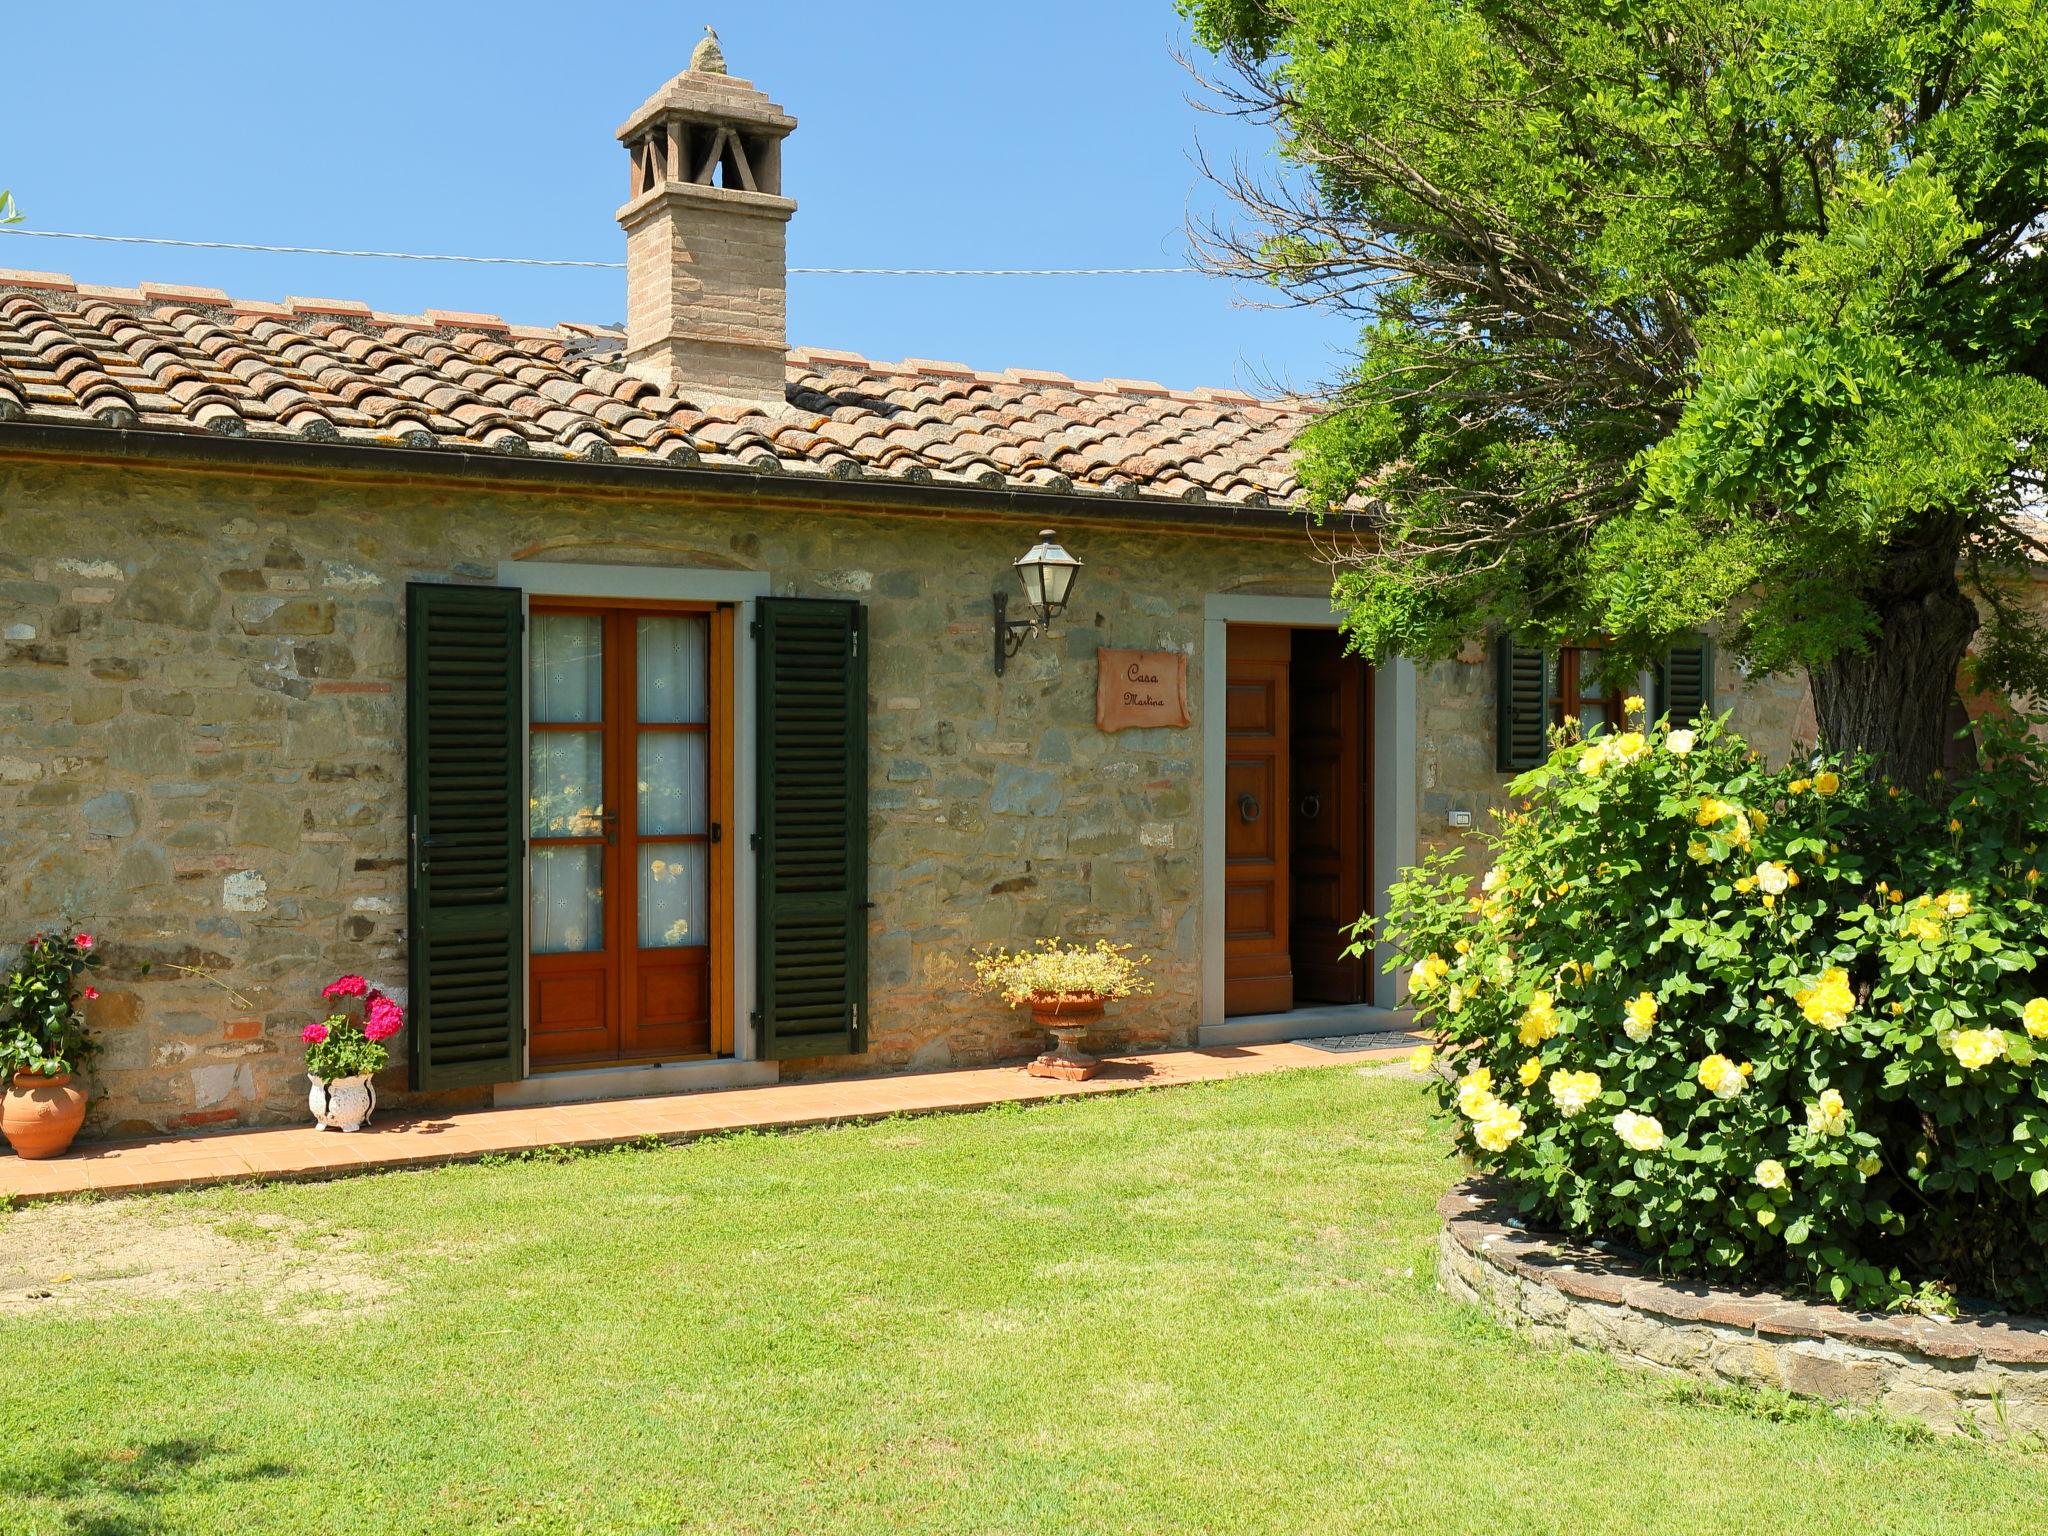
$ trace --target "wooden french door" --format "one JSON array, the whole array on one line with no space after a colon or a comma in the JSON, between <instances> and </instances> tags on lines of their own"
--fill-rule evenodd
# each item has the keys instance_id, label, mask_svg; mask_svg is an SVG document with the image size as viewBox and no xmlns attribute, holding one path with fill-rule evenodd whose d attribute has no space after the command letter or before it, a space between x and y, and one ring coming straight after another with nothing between
<instances>
[{"instance_id":1,"label":"wooden french door","mask_svg":"<svg viewBox=\"0 0 2048 1536\"><path fill-rule=\"evenodd\" d=\"M1288 1011L1294 1004L1294 975L1289 946L1290 742L1291 632L1284 628L1230 625L1227 632L1225 814L1225 1013L1235 1015Z\"/></svg>"},{"instance_id":2,"label":"wooden french door","mask_svg":"<svg viewBox=\"0 0 2048 1536\"><path fill-rule=\"evenodd\" d=\"M529 1064L538 1068L621 1061L667 1060L730 1052L727 920L730 854L723 835L730 804L731 609L706 605L624 605L535 601L529 626Z\"/></svg>"},{"instance_id":3,"label":"wooden french door","mask_svg":"<svg viewBox=\"0 0 2048 1536\"><path fill-rule=\"evenodd\" d=\"M1302 629L1293 633L1290 715L1293 810L1290 881L1291 945L1297 1002L1345 1004L1365 1001L1369 994L1365 957L1346 958L1350 928L1370 902L1370 670L1363 658L1345 655L1341 634L1334 629Z\"/></svg>"}]
</instances>

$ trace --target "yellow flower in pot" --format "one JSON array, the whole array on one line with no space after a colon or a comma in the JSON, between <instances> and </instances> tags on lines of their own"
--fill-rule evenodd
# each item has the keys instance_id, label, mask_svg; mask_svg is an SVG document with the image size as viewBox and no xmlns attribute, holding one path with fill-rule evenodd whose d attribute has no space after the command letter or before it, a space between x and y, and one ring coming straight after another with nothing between
<instances>
[{"instance_id":1,"label":"yellow flower in pot","mask_svg":"<svg viewBox=\"0 0 2048 1536\"><path fill-rule=\"evenodd\" d=\"M1054 1046L1027 1066L1032 1075L1079 1081L1095 1076L1101 1063L1078 1048L1088 1028L1099 1021L1108 1002L1151 994L1154 985L1145 974L1151 956L1132 957L1130 944L1115 945L1101 939L1088 946L1049 937L1024 950L989 949L975 954L973 965L977 992L1001 998L1012 1007L1028 1006L1036 1023L1054 1036Z\"/></svg>"}]
</instances>

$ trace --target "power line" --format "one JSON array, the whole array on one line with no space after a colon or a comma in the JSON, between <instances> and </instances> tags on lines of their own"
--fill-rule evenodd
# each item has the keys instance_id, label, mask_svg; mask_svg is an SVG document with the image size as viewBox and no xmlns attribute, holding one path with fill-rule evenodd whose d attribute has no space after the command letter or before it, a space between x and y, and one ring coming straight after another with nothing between
<instances>
[{"instance_id":1,"label":"power line","mask_svg":"<svg viewBox=\"0 0 2048 1536\"><path fill-rule=\"evenodd\" d=\"M558 268L624 270L624 262L362 250L100 234L4 227L0 233L31 237L178 248L338 257ZM1202 270L1192 266L1052 268L794 267L787 269L793 275L972 277L1122 276L1192 274Z\"/></svg>"}]
</instances>

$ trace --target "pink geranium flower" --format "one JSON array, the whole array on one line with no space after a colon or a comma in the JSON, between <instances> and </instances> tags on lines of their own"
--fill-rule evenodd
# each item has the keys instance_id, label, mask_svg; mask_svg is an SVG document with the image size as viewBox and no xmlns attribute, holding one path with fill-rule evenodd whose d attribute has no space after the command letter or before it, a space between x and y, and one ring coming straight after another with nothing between
<instances>
[{"instance_id":1,"label":"pink geranium flower","mask_svg":"<svg viewBox=\"0 0 2048 1536\"><path fill-rule=\"evenodd\" d=\"M306 1025L302 1031L302 1041L308 1045L316 1045L326 1041L329 1034L328 1026L323 1022L316 1022Z\"/></svg>"},{"instance_id":2,"label":"pink geranium flower","mask_svg":"<svg viewBox=\"0 0 2048 1536\"><path fill-rule=\"evenodd\" d=\"M76 935L76 945L82 949L91 949L95 943L93 935L86 933L80 933Z\"/></svg>"},{"instance_id":3,"label":"pink geranium flower","mask_svg":"<svg viewBox=\"0 0 2048 1536\"><path fill-rule=\"evenodd\" d=\"M368 984L361 975L348 974L342 976L322 989L322 996L330 999L338 997L362 997L368 990Z\"/></svg>"},{"instance_id":4,"label":"pink geranium flower","mask_svg":"<svg viewBox=\"0 0 2048 1536\"><path fill-rule=\"evenodd\" d=\"M91 1001L97 999L100 995L96 987L88 986L84 990L83 994L86 1000Z\"/></svg>"},{"instance_id":5,"label":"pink geranium flower","mask_svg":"<svg viewBox=\"0 0 2048 1536\"><path fill-rule=\"evenodd\" d=\"M403 1010L394 1001L380 993L371 993L365 1009L364 1036L372 1042L383 1042L399 1032L403 1024Z\"/></svg>"}]
</instances>

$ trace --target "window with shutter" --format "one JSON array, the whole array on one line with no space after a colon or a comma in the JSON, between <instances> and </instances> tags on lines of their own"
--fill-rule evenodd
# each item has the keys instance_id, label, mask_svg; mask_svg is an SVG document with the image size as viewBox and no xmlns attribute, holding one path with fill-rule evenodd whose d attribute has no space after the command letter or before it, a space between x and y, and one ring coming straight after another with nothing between
<instances>
[{"instance_id":1,"label":"window with shutter","mask_svg":"<svg viewBox=\"0 0 2048 1536\"><path fill-rule=\"evenodd\" d=\"M412 583L407 588L408 865L409 1041L412 1088L432 1090L516 1080L523 1070L524 838L522 607L516 589Z\"/></svg>"},{"instance_id":2,"label":"window with shutter","mask_svg":"<svg viewBox=\"0 0 2048 1536\"><path fill-rule=\"evenodd\" d=\"M1497 765L1502 772L1518 771L1539 765L1546 756L1546 725L1548 717L1548 667L1545 651L1516 643L1514 637L1503 632L1496 641L1495 655L1498 696Z\"/></svg>"},{"instance_id":3,"label":"window with shutter","mask_svg":"<svg viewBox=\"0 0 2048 1536\"><path fill-rule=\"evenodd\" d=\"M855 602L763 598L758 605L758 907L759 1055L776 1060L860 1052L866 1045L867 821L865 611Z\"/></svg>"},{"instance_id":4,"label":"window with shutter","mask_svg":"<svg viewBox=\"0 0 2048 1536\"><path fill-rule=\"evenodd\" d=\"M1672 645L1656 672L1652 709L1655 716L1668 716L1673 726L1688 726L1702 714L1712 715L1715 706L1713 684L1714 662L1712 642L1703 636L1696 636Z\"/></svg>"}]
</instances>

